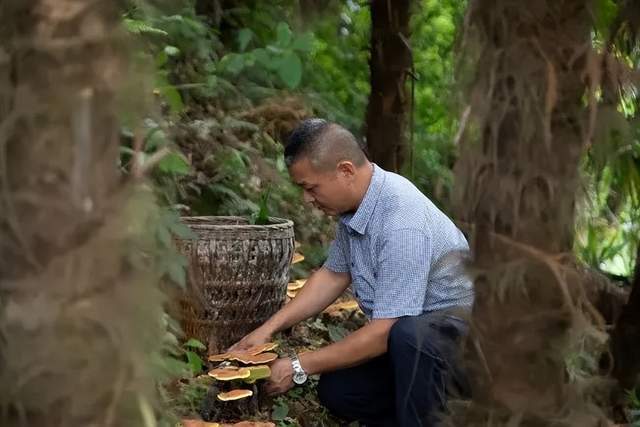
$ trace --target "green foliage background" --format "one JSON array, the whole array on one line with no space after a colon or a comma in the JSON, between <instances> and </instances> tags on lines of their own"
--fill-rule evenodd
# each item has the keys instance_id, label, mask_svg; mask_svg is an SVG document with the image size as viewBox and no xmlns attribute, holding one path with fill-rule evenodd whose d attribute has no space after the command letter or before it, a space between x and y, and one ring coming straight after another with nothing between
<instances>
[{"instance_id":1,"label":"green foliage background","mask_svg":"<svg viewBox=\"0 0 640 427\"><path fill-rule=\"evenodd\" d=\"M216 24L208 16L197 16L194 2L182 2L159 9L133 4L123 16L126 27L140 38L139 54L154 63L155 94L164 112L149 120L145 149L150 153L166 145L176 150L162 161L158 178L167 204L189 206L192 214L218 214L251 215L259 211L260 195L270 186L274 188L267 204L270 214L294 218L297 234L311 256L309 265L320 262L331 228L328 221L303 207L298 190L289 183L281 158L284 130L273 126L273 117L245 114L267 104L285 110L280 118L294 124L297 119L315 114L339 122L362 138L369 87L368 57L370 16L367 1L329 1L322 10L303 11L297 1L264 2L255 0L236 3L234 8L223 10ZM467 2L424 0L414 4L411 41L414 60L413 103L410 134L412 156L403 173L443 209L448 212L450 191L453 184L451 170L456 158L455 135L464 106L457 100L454 59L457 36ZM584 192L576 236L576 253L589 264L619 276L631 275L638 232L639 145L636 114L637 96L630 90L620 105L600 109L601 120L613 124L599 135L584 163ZM616 14L615 2L599 1L596 40L602 39ZM632 65L638 62L638 53L622 53ZM205 158L194 162L196 144ZM236 145L219 135L233 134ZM193 143L193 133L199 134L200 145Z\"/></svg>"}]
</instances>

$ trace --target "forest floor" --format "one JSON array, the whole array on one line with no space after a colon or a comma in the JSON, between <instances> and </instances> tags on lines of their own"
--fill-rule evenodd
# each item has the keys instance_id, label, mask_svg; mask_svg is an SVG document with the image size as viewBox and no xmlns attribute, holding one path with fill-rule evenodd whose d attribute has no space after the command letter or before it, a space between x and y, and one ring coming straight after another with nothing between
<instances>
[{"instance_id":1,"label":"forest floor","mask_svg":"<svg viewBox=\"0 0 640 427\"><path fill-rule=\"evenodd\" d=\"M294 350L299 353L320 348L339 340L365 323L365 318L350 294L346 294L321 314L301 323L278 335L274 341L278 343L278 347L275 351L283 356ZM260 396L258 410L242 418L243 420L270 421L279 427L319 427L358 426L358 423L349 424L332 416L328 412L319 402L316 391L318 376L313 376L302 386L296 386L287 393L278 397ZM181 398L175 402L175 410L182 419L200 419L202 414L209 410L206 392L216 381L204 374L193 378L186 378L181 381ZM225 419L223 414L223 419L207 420L217 422L238 422L240 419Z\"/></svg>"}]
</instances>

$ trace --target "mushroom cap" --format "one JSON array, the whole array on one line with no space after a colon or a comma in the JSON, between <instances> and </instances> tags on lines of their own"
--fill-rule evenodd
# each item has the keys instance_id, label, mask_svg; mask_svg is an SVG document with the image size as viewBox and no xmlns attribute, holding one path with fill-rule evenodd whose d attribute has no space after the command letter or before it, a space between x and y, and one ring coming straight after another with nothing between
<instances>
[{"instance_id":1,"label":"mushroom cap","mask_svg":"<svg viewBox=\"0 0 640 427\"><path fill-rule=\"evenodd\" d=\"M223 393L217 394L217 398L222 401L229 401L238 400L249 397L253 395L253 391L244 389L238 389Z\"/></svg>"},{"instance_id":2,"label":"mushroom cap","mask_svg":"<svg viewBox=\"0 0 640 427\"><path fill-rule=\"evenodd\" d=\"M293 257L292 264L295 264L303 261L306 258L301 254L296 252Z\"/></svg>"},{"instance_id":3,"label":"mushroom cap","mask_svg":"<svg viewBox=\"0 0 640 427\"><path fill-rule=\"evenodd\" d=\"M356 310L359 308L357 301L353 299L346 301L335 303L326 308L323 312L330 314L335 314L341 311L348 311L348 312Z\"/></svg>"},{"instance_id":4,"label":"mushroom cap","mask_svg":"<svg viewBox=\"0 0 640 427\"><path fill-rule=\"evenodd\" d=\"M212 423L200 420L194 419L184 419L180 421L180 423L183 427L221 427L219 423Z\"/></svg>"},{"instance_id":5,"label":"mushroom cap","mask_svg":"<svg viewBox=\"0 0 640 427\"><path fill-rule=\"evenodd\" d=\"M287 288L288 291L295 291L300 289L305 285L306 281L306 279L300 279L292 282L288 283Z\"/></svg>"},{"instance_id":6,"label":"mushroom cap","mask_svg":"<svg viewBox=\"0 0 640 427\"><path fill-rule=\"evenodd\" d=\"M221 362L226 360L230 358L231 354L229 353L222 353L220 354L214 355L210 355L208 356L208 360L212 362Z\"/></svg>"},{"instance_id":7,"label":"mushroom cap","mask_svg":"<svg viewBox=\"0 0 640 427\"><path fill-rule=\"evenodd\" d=\"M241 368L236 370L221 368L223 369L215 369L209 372L209 376L210 376L220 381L229 381L239 379L246 379L251 375L251 371L246 368Z\"/></svg>"},{"instance_id":8,"label":"mushroom cap","mask_svg":"<svg viewBox=\"0 0 640 427\"><path fill-rule=\"evenodd\" d=\"M268 352L273 350L278 347L278 343L269 342L271 343L267 343L251 347L242 353L250 354L248 355L254 356L264 352Z\"/></svg>"},{"instance_id":9,"label":"mushroom cap","mask_svg":"<svg viewBox=\"0 0 640 427\"><path fill-rule=\"evenodd\" d=\"M287 290L287 296L291 299L295 298L296 297L298 292L296 291Z\"/></svg>"},{"instance_id":10,"label":"mushroom cap","mask_svg":"<svg viewBox=\"0 0 640 427\"><path fill-rule=\"evenodd\" d=\"M233 355L232 359L240 362L244 364L259 365L271 362L277 359L278 355L275 353L267 352L269 353L263 353L255 355L246 354L238 353Z\"/></svg>"},{"instance_id":11,"label":"mushroom cap","mask_svg":"<svg viewBox=\"0 0 640 427\"><path fill-rule=\"evenodd\" d=\"M270 422L250 421L242 421L232 425L232 427L276 427L275 423Z\"/></svg>"}]
</instances>

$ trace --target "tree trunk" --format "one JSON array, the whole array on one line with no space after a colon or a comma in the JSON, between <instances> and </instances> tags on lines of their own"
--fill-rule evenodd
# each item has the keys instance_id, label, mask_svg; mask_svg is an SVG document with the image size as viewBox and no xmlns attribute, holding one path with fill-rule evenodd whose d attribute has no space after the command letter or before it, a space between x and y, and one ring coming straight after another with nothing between
<instances>
[{"instance_id":1,"label":"tree trunk","mask_svg":"<svg viewBox=\"0 0 640 427\"><path fill-rule=\"evenodd\" d=\"M4 0L1 7L0 44L0 263L0 426L138 426L152 415L155 386L150 377L150 355L158 355L163 336L161 295L150 270L143 272L132 265L127 252L141 225L132 223L123 208L133 209L116 167L119 147L117 112L116 92L127 75L119 30L121 14L112 0ZM136 216L152 206L137 198Z\"/></svg>"},{"instance_id":2,"label":"tree trunk","mask_svg":"<svg viewBox=\"0 0 640 427\"><path fill-rule=\"evenodd\" d=\"M582 101L589 82L582 77L592 54L590 47L590 23L589 0L552 0L533 2L518 0L476 0L469 3L466 46L474 46L475 52L464 52L478 59L469 98L474 124L466 133L460 159L456 167L456 215L471 227L476 299L473 312L469 361L474 396L471 406L453 414L454 425L596 425L597 419L566 380L565 357L576 333L573 326L589 323L596 310L581 310L590 305L579 283L579 273L560 262L572 250L574 207L579 162L586 140L586 110ZM562 418L566 424L553 424Z\"/></svg>"},{"instance_id":3,"label":"tree trunk","mask_svg":"<svg viewBox=\"0 0 640 427\"><path fill-rule=\"evenodd\" d=\"M372 160L385 169L397 172L401 170L408 150L406 132L407 113L410 105L410 98L406 82L412 65L412 58L410 44L410 0L372 0L370 5L372 21L370 55L370 76L371 87L366 122L367 149Z\"/></svg>"},{"instance_id":4,"label":"tree trunk","mask_svg":"<svg viewBox=\"0 0 640 427\"><path fill-rule=\"evenodd\" d=\"M640 244L637 251L635 272L629 299L616 323L616 325L611 337L611 349L614 360L614 369L613 373L623 389L631 389L636 386L640 385L640 274Z\"/></svg>"}]
</instances>

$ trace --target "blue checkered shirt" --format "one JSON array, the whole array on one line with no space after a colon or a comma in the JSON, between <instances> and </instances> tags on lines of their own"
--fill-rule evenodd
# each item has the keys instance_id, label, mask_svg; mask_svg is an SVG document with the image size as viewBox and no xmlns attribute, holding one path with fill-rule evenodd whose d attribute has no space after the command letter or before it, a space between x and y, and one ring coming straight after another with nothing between
<instances>
[{"instance_id":1,"label":"blue checkered shirt","mask_svg":"<svg viewBox=\"0 0 640 427\"><path fill-rule=\"evenodd\" d=\"M332 243L324 267L335 272L347 272L351 274L352 290L364 313L370 318L394 318L419 315L423 313L453 307L469 307L473 301L472 283L465 273L463 262L469 252L467 241L461 232L445 214L441 211L407 179L374 165L374 171L370 184L363 200L356 212L342 215L337 226L336 237Z\"/></svg>"}]
</instances>

